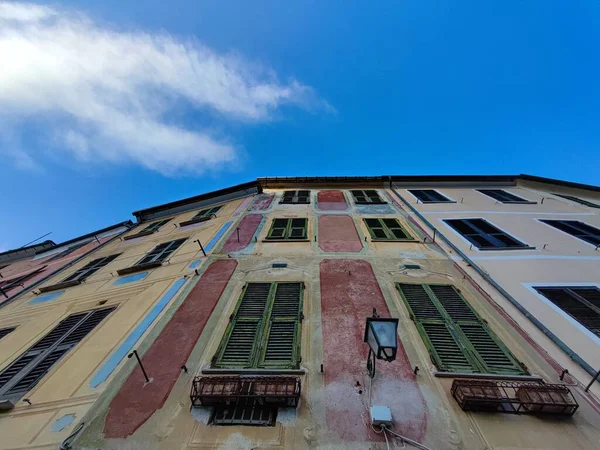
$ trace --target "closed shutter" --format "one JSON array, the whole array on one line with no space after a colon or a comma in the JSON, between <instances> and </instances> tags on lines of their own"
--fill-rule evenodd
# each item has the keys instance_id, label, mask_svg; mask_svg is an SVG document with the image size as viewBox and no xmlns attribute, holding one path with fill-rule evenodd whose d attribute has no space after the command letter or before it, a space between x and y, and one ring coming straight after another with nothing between
<instances>
[{"instance_id":1,"label":"closed shutter","mask_svg":"<svg viewBox=\"0 0 600 450\"><path fill-rule=\"evenodd\" d=\"M437 367L443 371L472 373L473 372L512 374L523 374L527 373L513 355L493 333L455 288L450 285L437 285L398 283L397 287L404 301L407 305L421 335L426 344Z\"/></svg>"},{"instance_id":2,"label":"closed shutter","mask_svg":"<svg viewBox=\"0 0 600 450\"><path fill-rule=\"evenodd\" d=\"M297 344L300 339L300 317L302 309L302 283L277 283L269 320L265 334L264 344L261 354L260 367L296 368L299 362L299 349Z\"/></svg>"},{"instance_id":3,"label":"closed shutter","mask_svg":"<svg viewBox=\"0 0 600 450\"><path fill-rule=\"evenodd\" d=\"M572 317L597 336L600 336L600 289L593 287L536 287L535 289L553 303Z\"/></svg>"},{"instance_id":4,"label":"closed shutter","mask_svg":"<svg viewBox=\"0 0 600 450\"><path fill-rule=\"evenodd\" d=\"M179 239L159 244L149 253L135 265L140 265L155 262L161 262L166 259L186 241L186 238Z\"/></svg>"},{"instance_id":5,"label":"closed shutter","mask_svg":"<svg viewBox=\"0 0 600 450\"><path fill-rule=\"evenodd\" d=\"M6 336L16 329L15 327L12 327L8 328L0 329L0 339L4 338Z\"/></svg>"},{"instance_id":6,"label":"closed shutter","mask_svg":"<svg viewBox=\"0 0 600 450\"><path fill-rule=\"evenodd\" d=\"M227 330L215 363L215 367L238 368L251 368L256 358L256 352L258 344L258 339L261 333L263 319L269 298L272 283L251 283L247 284Z\"/></svg>"},{"instance_id":7,"label":"closed shutter","mask_svg":"<svg viewBox=\"0 0 600 450\"><path fill-rule=\"evenodd\" d=\"M280 203L285 204L310 204L310 190L301 190L297 191L293 190L291 191L284 191L282 198Z\"/></svg>"},{"instance_id":8,"label":"closed shutter","mask_svg":"<svg viewBox=\"0 0 600 450\"><path fill-rule=\"evenodd\" d=\"M307 239L307 229L308 219L304 218L275 218L273 220L271 228L266 238L268 240L303 240Z\"/></svg>"},{"instance_id":9,"label":"closed shutter","mask_svg":"<svg viewBox=\"0 0 600 450\"><path fill-rule=\"evenodd\" d=\"M302 306L302 283L250 283L246 286L213 362L213 367L226 368L294 368L299 364L300 321Z\"/></svg>"},{"instance_id":10,"label":"closed shutter","mask_svg":"<svg viewBox=\"0 0 600 450\"><path fill-rule=\"evenodd\" d=\"M75 272L74 274L66 278L63 282L74 281L74 280L83 281L96 272L107 265L119 256L121 254L115 254L94 260Z\"/></svg>"},{"instance_id":11,"label":"closed shutter","mask_svg":"<svg viewBox=\"0 0 600 450\"><path fill-rule=\"evenodd\" d=\"M0 398L5 397L17 398L33 388L56 363L84 338L107 316L116 308L112 307L103 309L74 314L61 321L57 326L35 344L20 357L0 373Z\"/></svg>"},{"instance_id":12,"label":"closed shutter","mask_svg":"<svg viewBox=\"0 0 600 450\"><path fill-rule=\"evenodd\" d=\"M366 218L364 221L373 240L411 240L412 238L408 232L401 226L397 219Z\"/></svg>"}]
</instances>

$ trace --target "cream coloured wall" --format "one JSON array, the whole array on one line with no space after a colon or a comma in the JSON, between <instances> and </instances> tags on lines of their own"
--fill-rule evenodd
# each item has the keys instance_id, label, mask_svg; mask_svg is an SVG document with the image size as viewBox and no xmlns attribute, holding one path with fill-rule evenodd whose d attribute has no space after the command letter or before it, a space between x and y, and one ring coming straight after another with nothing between
<instances>
[{"instance_id":1,"label":"cream coloured wall","mask_svg":"<svg viewBox=\"0 0 600 450\"><path fill-rule=\"evenodd\" d=\"M204 258L195 240L199 239L206 246L227 222L238 219L230 217L245 199L238 199L225 203L215 218L203 223L182 227L177 224L190 218L198 211L192 211L175 216L157 232L149 236L130 240L114 239L68 269L46 281L42 286L57 284L94 259L118 253L119 257L92 275L80 285L67 288L60 296L43 303L34 303L38 295L28 292L0 310L0 326L17 326L16 330L0 341L0 371L51 330L60 321L72 313L110 306L118 307L110 315L52 368L35 387L23 397L31 400L31 405L20 401L12 411L0 413L0 449L55 448L69 434L110 382L124 362L120 362L106 381L93 388L89 382L115 352L140 325L177 279L194 273L189 263ZM150 270L144 279L128 284L114 285L118 279L117 270L133 265L159 243L186 237L186 242L174 252L163 266ZM164 308L155 320L145 328L137 343L144 338L168 308ZM58 431L60 419L73 414L73 422ZM142 224L126 234L135 234L146 224Z\"/></svg>"}]
</instances>

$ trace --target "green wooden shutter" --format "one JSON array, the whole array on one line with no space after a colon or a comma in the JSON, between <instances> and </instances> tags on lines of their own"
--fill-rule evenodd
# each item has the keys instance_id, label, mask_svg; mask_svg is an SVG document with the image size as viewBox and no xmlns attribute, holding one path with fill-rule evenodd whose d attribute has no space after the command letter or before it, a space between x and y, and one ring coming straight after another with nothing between
<instances>
[{"instance_id":1,"label":"green wooden shutter","mask_svg":"<svg viewBox=\"0 0 600 450\"><path fill-rule=\"evenodd\" d=\"M276 284L274 295L266 325L265 334L263 339L259 367L268 368L297 368L300 360L300 318L302 310L302 283L285 283L281 282Z\"/></svg>"},{"instance_id":2,"label":"green wooden shutter","mask_svg":"<svg viewBox=\"0 0 600 450\"><path fill-rule=\"evenodd\" d=\"M307 238L307 218L299 218L297 219L290 219L289 222L287 239L294 240L299 240Z\"/></svg>"},{"instance_id":3,"label":"green wooden shutter","mask_svg":"<svg viewBox=\"0 0 600 450\"><path fill-rule=\"evenodd\" d=\"M272 239L276 240L285 239L287 231L288 225L288 219L280 218L273 219L271 228L266 239Z\"/></svg>"},{"instance_id":4,"label":"green wooden shutter","mask_svg":"<svg viewBox=\"0 0 600 450\"><path fill-rule=\"evenodd\" d=\"M403 228L397 219L381 219L381 220L387 229L388 233L390 239L401 240L411 240L412 238L410 234Z\"/></svg>"},{"instance_id":5,"label":"green wooden shutter","mask_svg":"<svg viewBox=\"0 0 600 450\"><path fill-rule=\"evenodd\" d=\"M271 283L248 283L245 288L226 332L221 343L214 366L226 368L249 368L254 365L258 344L258 339L261 334L263 322L263 318L269 299L271 287Z\"/></svg>"},{"instance_id":6,"label":"green wooden shutter","mask_svg":"<svg viewBox=\"0 0 600 450\"><path fill-rule=\"evenodd\" d=\"M494 334L454 286L448 285L398 283L397 287L404 301L407 305L421 335L426 344L435 363L440 370L456 372L475 372L513 374L523 374L527 373L510 351Z\"/></svg>"}]
</instances>

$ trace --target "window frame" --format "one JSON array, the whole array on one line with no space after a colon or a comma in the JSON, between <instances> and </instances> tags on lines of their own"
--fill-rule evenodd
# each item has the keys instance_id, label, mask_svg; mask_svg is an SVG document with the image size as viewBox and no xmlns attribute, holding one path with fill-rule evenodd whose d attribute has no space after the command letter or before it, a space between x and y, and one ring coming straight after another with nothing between
<instances>
[{"instance_id":1,"label":"window frame","mask_svg":"<svg viewBox=\"0 0 600 450\"><path fill-rule=\"evenodd\" d=\"M219 213L223 208L226 204L219 204L212 206L206 207L200 210L193 216L189 219L179 223L179 226L182 227L193 224L208 221L213 218L217 218Z\"/></svg>"},{"instance_id":2,"label":"window frame","mask_svg":"<svg viewBox=\"0 0 600 450\"><path fill-rule=\"evenodd\" d=\"M494 332L465 297L456 285L444 283L426 283L400 282L396 281L395 287L414 324L424 344L427 348L433 362L440 372L449 373L477 373L501 375L528 375L528 370ZM444 362L445 357L439 353L438 349L431 339L428 329L433 333L435 327L448 331L447 337L451 339L450 343L455 342L455 350L461 353L465 362L471 366L470 370L463 367L452 368L461 365L453 361ZM497 357L491 356L489 351L480 351L477 346L485 345L479 334L474 341L469 336L477 329L487 335L488 342L497 347L497 354L503 354L512 367L505 370L500 368L495 369L491 366L497 363ZM423 292L431 303L424 308L415 310L411 304L411 300L417 302L421 301L414 296L410 301L401 286L405 285L423 287ZM431 288L442 287L451 288L457 296L458 303L447 302L450 308L446 308L440 296ZM438 348L449 348L445 343ZM468 332L469 328L473 331ZM486 354L490 355L487 359Z\"/></svg>"},{"instance_id":3,"label":"window frame","mask_svg":"<svg viewBox=\"0 0 600 450\"><path fill-rule=\"evenodd\" d=\"M121 276L142 271L148 269L159 267L163 265L164 261L171 257L175 252L181 248L188 238L181 238L168 241L162 242L154 246L153 248L134 264L125 268L117 270L117 274ZM156 252L159 247L166 244L167 244L165 248L151 257L152 253ZM179 243L171 249L169 246L176 243Z\"/></svg>"},{"instance_id":4,"label":"window frame","mask_svg":"<svg viewBox=\"0 0 600 450\"><path fill-rule=\"evenodd\" d=\"M212 359L212 368L242 370L268 369L275 370L298 369L301 361L301 344L305 286L303 281L268 281L264 282L247 282L242 290L216 352ZM292 344L292 357L288 362L272 363L267 361L266 355L273 324L285 324L293 322L294 333ZM238 323L256 324L252 346L245 363L234 364L223 361L229 343ZM296 314L279 315L274 313L277 293L279 286L286 284L297 284L299 288L298 295L298 305ZM241 312L242 304L250 285L259 285L266 284L270 285L263 309L260 315L253 306L250 299ZM286 309L286 300L282 299L277 305L281 309Z\"/></svg>"},{"instance_id":5,"label":"window frame","mask_svg":"<svg viewBox=\"0 0 600 450\"><path fill-rule=\"evenodd\" d=\"M436 189L407 189L408 192L419 202L423 204L449 203L457 203L455 200L442 193ZM425 201L418 196L415 192L426 192L430 191L434 192L440 196L445 198L447 200L427 200Z\"/></svg>"},{"instance_id":6,"label":"window frame","mask_svg":"<svg viewBox=\"0 0 600 450\"><path fill-rule=\"evenodd\" d=\"M500 203L505 204L536 204L539 202L528 200L504 189L476 189L474 190ZM497 198L502 196L507 196L514 198L510 200L504 200ZM493 193L500 193L496 198Z\"/></svg>"},{"instance_id":7,"label":"window frame","mask_svg":"<svg viewBox=\"0 0 600 450\"><path fill-rule=\"evenodd\" d=\"M367 217L363 217L363 222L368 231L372 241L387 242L417 242L417 240L397 218L387 218ZM392 229L400 229L405 236L404 238L399 238L393 233ZM367 221L376 220L379 222L380 226L373 228ZM377 237L374 228L382 230L386 237ZM391 227L384 221L394 220L398 226Z\"/></svg>"},{"instance_id":8,"label":"window frame","mask_svg":"<svg viewBox=\"0 0 600 450\"><path fill-rule=\"evenodd\" d=\"M387 203L380 194L378 189L351 189L350 191L353 201L355 205L368 205L387 204ZM374 192L377 198L374 201L373 194ZM362 200L358 200L359 197L364 199Z\"/></svg>"},{"instance_id":9,"label":"window frame","mask_svg":"<svg viewBox=\"0 0 600 450\"><path fill-rule=\"evenodd\" d=\"M304 242L309 241L308 234L309 223L308 218L272 218L271 226L264 241L271 242ZM293 231L298 229L303 230L302 236L298 238L292 238ZM276 221L282 221L284 220L288 221L285 227L275 227ZM300 227L292 225L295 220L304 220L304 225ZM284 231L282 236L273 236L275 230L280 230L283 229Z\"/></svg>"},{"instance_id":10,"label":"window frame","mask_svg":"<svg viewBox=\"0 0 600 450\"><path fill-rule=\"evenodd\" d=\"M279 204L295 204L300 205L302 204L307 205L311 203L312 190L301 189L299 190L287 190L283 191ZM301 201L302 198L306 198L306 201ZM306 195L300 195L300 193L304 193L305 191Z\"/></svg>"},{"instance_id":11,"label":"window frame","mask_svg":"<svg viewBox=\"0 0 600 450\"><path fill-rule=\"evenodd\" d=\"M474 218L450 218L440 219L447 227L477 250L480 251L504 251L535 250L536 248L517 238L503 229L499 227L487 219L480 217ZM491 234L474 225L467 223L465 224L474 231L480 230L478 232L464 234L452 225L450 222L460 221L464 222L479 220L483 221L489 226L495 228L498 232ZM481 236L490 243L490 239L502 243L502 241L494 236L504 236L521 245L519 246L497 246L482 247L476 240L468 238L471 236Z\"/></svg>"},{"instance_id":12,"label":"window frame","mask_svg":"<svg viewBox=\"0 0 600 450\"><path fill-rule=\"evenodd\" d=\"M565 194L552 193L552 195L554 195L566 200L585 206L596 209L600 209L600 205L584 199L578 198L578 197Z\"/></svg>"},{"instance_id":13,"label":"window frame","mask_svg":"<svg viewBox=\"0 0 600 450\"><path fill-rule=\"evenodd\" d=\"M0 400L7 400L14 403L34 388L50 373L57 363L67 356L76 347L83 341L117 309L117 305L73 313L64 318L26 350L13 360L0 371L0 379L7 372L14 372L14 367L24 360L25 364L7 379L0 387ZM44 364L48 359L52 362L41 375L29 382L26 389L15 390L23 380ZM86 331L85 326L87 321L94 322L92 318L98 312L102 317ZM77 318L69 327L61 331L61 327L73 317ZM58 358L53 361L51 355L60 352ZM46 345L44 341L51 341ZM80 335L82 329L85 333ZM54 333L54 341L51 340ZM106 315L102 315L106 311Z\"/></svg>"},{"instance_id":14,"label":"window frame","mask_svg":"<svg viewBox=\"0 0 600 450\"><path fill-rule=\"evenodd\" d=\"M579 293L573 290L596 290L600 296L600 285L593 283L559 283L530 283L526 284L530 291L553 309L564 315L573 322L575 326L580 327L594 339L600 340L600 324L597 331L591 328L583 322L575 315L562 307L549 297L545 295L542 291L552 290L553 291L569 291L565 293L573 300L577 302L579 306L587 308L586 312L589 314L590 310L596 315L596 319L600 322L600 307L593 304Z\"/></svg>"},{"instance_id":15,"label":"window frame","mask_svg":"<svg viewBox=\"0 0 600 450\"><path fill-rule=\"evenodd\" d=\"M594 226L586 223L579 220L559 219L537 219L538 221L551 228L567 235L595 248L600 247L600 241L595 244L587 240L580 235L572 234L564 230L553 225L548 222L573 222L579 224L584 225L593 229L598 230L598 232L596 235L600 240L600 230ZM574 227L574 225L569 223L565 224L571 227ZM588 234L584 230L583 234ZM590 234L591 237L595 235Z\"/></svg>"}]
</instances>

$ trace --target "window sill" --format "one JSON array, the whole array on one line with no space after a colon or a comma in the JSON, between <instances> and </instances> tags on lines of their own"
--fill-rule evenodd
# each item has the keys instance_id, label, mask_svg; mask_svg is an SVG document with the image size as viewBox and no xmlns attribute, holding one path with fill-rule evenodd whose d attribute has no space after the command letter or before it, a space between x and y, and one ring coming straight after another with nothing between
<instances>
[{"instance_id":1,"label":"window sill","mask_svg":"<svg viewBox=\"0 0 600 450\"><path fill-rule=\"evenodd\" d=\"M131 235L126 236L122 239L125 241L129 240L154 234L154 231L144 231L146 232L141 232Z\"/></svg>"},{"instance_id":2,"label":"window sill","mask_svg":"<svg viewBox=\"0 0 600 450\"><path fill-rule=\"evenodd\" d=\"M538 202L532 201L500 201L500 203L505 204L511 204L509 205L518 204L530 205L539 203Z\"/></svg>"},{"instance_id":3,"label":"window sill","mask_svg":"<svg viewBox=\"0 0 600 450\"><path fill-rule=\"evenodd\" d=\"M234 369L220 368L204 367L201 371L202 374L221 374L244 375L304 375L308 372L303 368L297 369Z\"/></svg>"},{"instance_id":4,"label":"window sill","mask_svg":"<svg viewBox=\"0 0 600 450\"><path fill-rule=\"evenodd\" d=\"M151 269L162 266L162 262L152 262L150 263L142 264L129 267L117 270L117 273L119 276L126 275L139 272L146 270Z\"/></svg>"},{"instance_id":5,"label":"window sill","mask_svg":"<svg viewBox=\"0 0 600 450\"><path fill-rule=\"evenodd\" d=\"M301 243L310 242L310 239L263 239L262 242L269 243Z\"/></svg>"},{"instance_id":6,"label":"window sill","mask_svg":"<svg viewBox=\"0 0 600 450\"><path fill-rule=\"evenodd\" d=\"M536 247L528 247L530 246L522 247L505 247L481 248L474 246L474 248L476 248L480 251L508 251L529 250L536 250Z\"/></svg>"},{"instance_id":7,"label":"window sill","mask_svg":"<svg viewBox=\"0 0 600 450\"><path fill-rule=\"evenodd\" d=\"M212 218L210 217L202 217L200 218L192 219L185 221L179 223L179 226L182 227L193 224L200 223L207 221L208 221Z\"/></svg>"},{"instance_id":8,"label":"window sill","mask_svg":"<svg viewBox=\"0 0 600 450\"><path fill-rule=\"evenodd\" d=\"M80 285L81 284L81 280L71 280L73 281L68 281L47 286L39 288L39 292L42 293L50 292L59 290L74 286Z\"/></svg>"},{"instance_id":9,"label":"window sill","mask_svg":"<svg viewBox=\"0 0 600 450\"><path fill-rule=\"evenodd\" d=\"M439 378L476 379L504 380L513 381L545 381L542 377L534 375L516 375L504 374L482 373L463 373L447 372L435 371L434 376Z\"/></svg>"},{"instance_id":10,"label":"window sill","mask_svg":"<svg viewBox=\"0 0 600 450\"><path fill-rule=\"evenodd\" d=\"M456 201L422 201L420 200L416 203L427 204L454 204L458 202Z\"/></svg>"},{"instance_id":11,"label":"window sill","mask_svg":"<svg viewBox=\"0 0 600 450\"><path fill-rule=\"evenodd\" d=\"M371 242L379 242L398 243L420 243L421 241L414 239L370 239Z\"/></svg>"}]
</instances>

